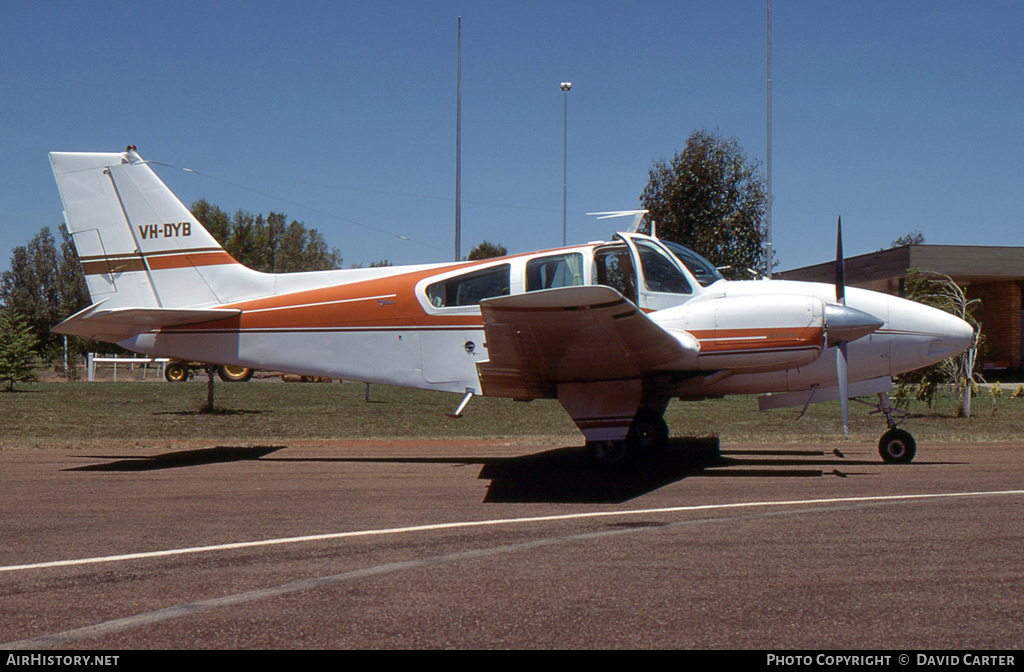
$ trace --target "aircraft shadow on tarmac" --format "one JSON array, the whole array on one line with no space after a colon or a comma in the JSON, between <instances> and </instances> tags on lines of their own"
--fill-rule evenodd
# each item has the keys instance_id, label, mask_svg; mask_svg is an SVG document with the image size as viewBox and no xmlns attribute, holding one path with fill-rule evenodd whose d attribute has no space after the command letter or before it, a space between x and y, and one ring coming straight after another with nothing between
<instances>
[{"instance_id":1,"label":"aircraft shadow on tarmac","mask_svg":"<svg viewBox=\"0 0 1024 672\"><path fill-rule=\"evenodd\" d=\"M876 463L844 460L820 450L767 450L722 452L717 438L672 438L666 448L628 465L606 465L598 463L583 446L563 447L517 457L379 457L305 458L271 457L272 461L310 460L336 462L391 464L436 464L481 465L478 479L491 480L484 503L619 503L631 500L685 478L702 476L775 478L820 477L827 474L822 467L828 467L828 475L845 475L833 467Z\"/></svg>"},{"instance_id":2,"label":"aircraft shadow on tarmac","mask_svg":"<svg viewBox=\"0 0 1024 672\"><path fill-rule=\"evenodd\" d=\"M123 457L110 458L106 456L82 456L93 459L114 459L114 461L66 469L65 471L92 471L137 472L159 470L249 460L257 460L287 446L281 446L259 446L245 447L221 446L210 448L178 451L151 456Z\"/></svg>"},{"instance_id":3,"label":"aircraft shadow on tarmac","mask_svg":"<svg viewBox=\"0 0 1024 672\"><path fill-rule=\"evenodd\" d=\"M484 502L533 502L622 503L686 478L697 477L754 477L769 478L820 477L826 474L821 467L858 464L851 461L841 460L820 450L792 450L720 451L718 438L672 438L666 448L628 465L619 466L598 464L584 448L560 448L532 455L490 461L482 467L479 478L492 480Z\"/></svg>"},{"instance_id":4,"label":"aircraft shadow on tarmac","mask_svg":"<svg viewBox=\"0 0 1024 672\"><path fill-rule=\"evenodd\" d=\"M867 476L876 475L883 466L877 459L849 459L838 450L766 448L753 450L720 450L718 438L672 438L666 448L621 468L598 464L583 447L565 447L526 456L487 460L483 465L479 478L492 480L484 502L622 503L686 478L703 477L732 478L802 478Z\"/></svg>"},{"instance_id":5,"label":"aircraft shadow on tarmac","mask_svg":"<svg viewBox=\"0 0 1024 672\"><path fill-rule=\"evenodd\" d=\"M852 472L849 468L861 466L879 467L878 460L845 460L840 452L828 453L819 449L765 449L721 451L718 438L672 438L666 448L627 465L600 465L583 446L562 447L518 457L483 457L457 456L435 457L269 457L272 462L308 462L402 464L435 464L482 465L478 479L491 480L484 503L622 503L684 479L693 477L780 478L865 475L873 472ZM90 455L81 457L113 461L65 469L71 471L139 472L262 459L288 446L222 446L135 457Z\"/></svg>"}]
</instances>

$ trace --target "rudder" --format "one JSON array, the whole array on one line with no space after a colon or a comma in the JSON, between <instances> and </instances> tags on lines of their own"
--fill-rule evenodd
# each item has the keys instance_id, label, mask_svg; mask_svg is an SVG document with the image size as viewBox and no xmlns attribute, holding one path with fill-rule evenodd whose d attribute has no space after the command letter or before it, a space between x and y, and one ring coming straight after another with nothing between
<instances>
[{"instance_id":1,"label":"rudder","mask_svg":"<svg viewBox=\"0 0 1024 672\"><path fill-rule=\"evenodd\" d=\"M54 152L49 155L64 207L66 225L75 243L93 303L104 301L105 307L165 307L208 306L223 303L230 298L217 291L211 279L235 275L250 281L261 275L237 263L166 186L130 146L125 153L76 153Z\"/></svg>"}]
</instances>

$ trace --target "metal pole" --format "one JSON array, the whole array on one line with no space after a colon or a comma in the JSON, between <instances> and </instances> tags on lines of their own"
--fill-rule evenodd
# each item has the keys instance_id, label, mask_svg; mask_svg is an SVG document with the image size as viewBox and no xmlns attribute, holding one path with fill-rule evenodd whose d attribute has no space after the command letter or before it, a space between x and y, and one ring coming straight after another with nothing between
<instances>
[{"instance_id":1,"label":"metal pole","mask_svg":"<svg viewBox=\"0 0 1024 672\"><path fill-rule=\"evenodd\" d=\"M457 151L456 163L455 214L455 262L461 261L461 15L458 19L457 42L457 135L456 139Z\"/></svg>"},{"instance_id":2,"label":"metal pole","mask_svg":"<svg viewBox=\"0 0 1024 672\"><path fill-rule=\"evenodd\" d=\"M563 229L562 246L567 246L566 212L567 198L567 93L571 90L572 82L563 82L560 87L564 95L563 118Z\"/></svg>"},{"instance_id":3,"label":"metal pole","mask_svg":"<svg viewBox=\"0 0 1024 672\"><path fill-rule=\"evenodd\" d=\"M772 147L771 95L772 78L771 73L771 0L767 0L767 193L767 215L766 278L771 279L773 262L772 229L772 163L771 159Z\"/></svg>"}]
</instances>

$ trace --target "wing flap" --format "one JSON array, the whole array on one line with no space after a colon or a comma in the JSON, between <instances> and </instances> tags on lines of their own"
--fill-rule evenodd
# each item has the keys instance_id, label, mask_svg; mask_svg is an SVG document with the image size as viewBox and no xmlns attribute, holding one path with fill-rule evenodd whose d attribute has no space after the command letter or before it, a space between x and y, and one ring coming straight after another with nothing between
<instances>
[{"instance_id":1,"label":"wing flap","mask_svg":"<svg viewBox=\"0 0 1024 672\"><path fill-rule=\"evenodd\" d=\"M116 343L132 336L162 328L210 322L240 315L242 311L237 309L206 308L202 309L148 308L103 308L101 302L89 307L70 317L53 328L52 332L63 334Z\"/></svg>"},{"instance_id":2,"label":"wing flap","mask_svg":"<svg viewBox=\"0 0 1024 672\"><path fill-rule=\"evenodd\" d=\"M698 342L686 332L666 330L652 321L640 310L614 289L602 286L551 289L481 301L489 360L478 365L484 394L525 398L551 396L553 386L559 383L638 378L654 370L686 368L695 363L699 348Z\"/></svg>"}]
</instances>

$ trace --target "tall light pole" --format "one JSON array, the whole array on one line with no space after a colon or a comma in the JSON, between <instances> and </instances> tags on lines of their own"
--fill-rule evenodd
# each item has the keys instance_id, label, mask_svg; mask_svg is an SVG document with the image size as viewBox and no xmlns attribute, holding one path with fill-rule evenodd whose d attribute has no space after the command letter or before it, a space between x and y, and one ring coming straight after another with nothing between
<instances>
[{"instance_id":1,"label":"tall light pole","mask_svg":"<svg viewBox=\"0 0 1024 672\"><path fill-rule=\"evenodd\" d=\"M461 261L461 17L459 15L457 33L457 107L456 158L455 215L455 262Z\"/></svg>"},{"instance_id":2,"label":"tall light pole","mask_svg":"<svg viewBox=\"0 0 1024 672\"><path fill-rule=\"evenodd\" d=\"M559 89L563 92L564 101L563 112L563 234L562 243L563 247L567 245L566 225L567 181L567 93L571 90L572 82L562 82Z\"/></svg>"},{"instance_id":3,"label":"tall light pole","mask_svg":"<svg viewBox=\"0 0 1024 672\"><path fill-rule=\"evenodd\" d=\"M771 106L771 88L772 84L771 69L771 0L767 0L767 193L767 220L766 269L766 278L771 280L773 261L772 230L772 180L771 163L772 141Z\"/></svg>"}]
</instances>

